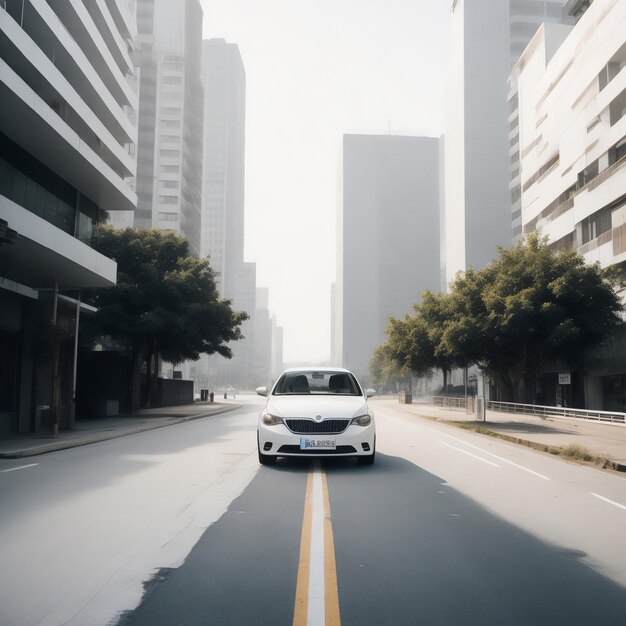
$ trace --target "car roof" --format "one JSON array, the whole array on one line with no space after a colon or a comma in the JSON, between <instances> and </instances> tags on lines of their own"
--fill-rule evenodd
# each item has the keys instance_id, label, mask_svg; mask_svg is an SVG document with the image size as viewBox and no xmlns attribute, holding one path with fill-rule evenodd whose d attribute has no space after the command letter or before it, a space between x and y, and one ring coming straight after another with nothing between
<instances>
[{"instance_id":1,"label":"car roof","mask_svg":"<svg viewBox=\"0 0 626 626\"><path fill-rule=\"evenodd\" d=\"M299 372L314 372L321 371L336 372L351 373L348 369L336 367L332 367L320 366L318 367L307 366L303 367L293 367L285 369L282 373Z\"/></svg>"}]
</instances>

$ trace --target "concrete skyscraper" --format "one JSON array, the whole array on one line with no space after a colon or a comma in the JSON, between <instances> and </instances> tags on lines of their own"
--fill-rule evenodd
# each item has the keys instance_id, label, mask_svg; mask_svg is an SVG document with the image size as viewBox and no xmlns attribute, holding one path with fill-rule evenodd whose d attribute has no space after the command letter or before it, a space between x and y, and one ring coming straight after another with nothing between
<instances>
[{"instance_id":1,"label":"concrete skyscraper","mask_svg":"<svg viewBox=\"0 0 626 626\"><path fill-rule=\"evenodd\" d=\"M209 357L208 364L209 387L228 385L252 388L256 385L257 373L256 362L264 357L261 348L256 345L257 324L256 319L257 302L256 263L244 263L244 212L245 160L245 114L246 80L244 65L237 45L228 43L223 39L211 39L202 42L202 79L205 93L204 110L202 221L202 256L208 256L212 267L216 273L216 281L221 297L230 299L235 310L247 312L251 318L242 325L243 339L232 345L233 357L230 361L218 356Z\"/></svg>"},{"instance_id":2,"label":"concrete skyscraper","mask_svg":"<svg viewBox=\"0 0 626 626\"><path fill-rule=\"evenodd\" d=\"M138 205L132 223L123 220L113 221L115 225L133 225L140 228L154 228L174 231L188 240L192 254L199 256L201 251L202 129L203 90L200 78L202 30L202 11L199 0L138 0L137 8L139 43L136 59L140 72L140 88L137 184Z\"/></svg>"},{"instance_id":3,"label":"concrete skyscraper","mask_svg":"<svg viewBox=\"0 0 626 626\"><path fill-rule=\"evenodd\" d=\"M514 73L519 100L519 132L521 151L521 220L524 235L537 232L546 237L553 248L574 250L586 260L624 275L626 266L626 2L622 0L596 0L592 3L580 1L567 4L578 19L575 26L548 24L539 29L521 56ZM626 403L626 339L623 332L618 332L586 359L584 370L572 373L578 384L564 388L559 384L558 370L546 367L541 376L540 404L558 403L563 393L576 393L574 401L589 408L622 411ZM623 302L626 298L623 281L619 292Z\"/></svg>"},{"instance_id":4,"label":"concrete skyscraper","mask_svg":"<svg viewBox=\"0 0 626 626\"><path fill-rule=\"evenodd\" d=\"M423 290L438 291L440 286L439 255L439 139L422 137L359 135L345 135L343 142L343 160L338 227L337 281L334 288L333 355L336 365L342 365L352 370L362 379L367 379L369 361L375 348L384 341L389 316L399 317L412 312L412 305L418 301Z\"/></svg>"},{"instance_id":5,"label":"concrete skyscraper","mask_svg":"<svg viewBox=\"0 0 626 626\"><path fill-rule=\"evenodd\" d=\"M233 299L237 298L237 286L239 267L244 261L244 194L245 172L245 104L246 82L244 65L237 45L228 43L223 39L211 39L202 42L202 79L205 91L204 110L204 141L202 215L202 256L210 256L212 268L218 273L218 286L222 296Z\"/></svg>"},{"instance_id":6,"label":"concrete skyscraper","mask_svg":"<svg viewBox=\"0 0 626 626\"><path fill-rule=\"evenodd\" d=\"M508 80L511 69L540 24L547 21L560 22L568 19L563 8L564 0L452 0L451 45L445 159L445 218L446 282L450 282L458 271L470 266L480 268L488 264L497 254L497 246L511 244L513 220L520 218L513 206L518 199L519 172L511 172L511 162L519 161L516 127L517 109L515 93L510 93Z\"/></svg>"}]
</instances>

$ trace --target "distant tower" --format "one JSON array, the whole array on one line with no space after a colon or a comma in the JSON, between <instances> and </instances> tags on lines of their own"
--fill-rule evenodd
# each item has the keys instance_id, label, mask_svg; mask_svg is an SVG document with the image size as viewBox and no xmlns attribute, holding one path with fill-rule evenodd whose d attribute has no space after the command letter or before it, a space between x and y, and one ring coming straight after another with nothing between
<instances>
[{"instance_id":1,"label":"distant tower","mask_svg":"<svg viewBox=\"0 0 626 626\"><path fill-rule=\"evenodd\" d=\"M140 69L140 94L137 186L138 206L134 221L134 227L172 230L188 239L192 255L200 256L200 232L201 226L203 89L200 79L202 12L199 0L139 0L137 9L140 46L136 61Z\"/></svg>"},{"instance_id":2,"label":"distant tower","mask_svg":"<svg viewBox=\"0 0 626 626\"><path fill-rule=\"evenodd\" d=\"M334 291L334 365L342 365L351 369L362 379L367 378L369 361L375 348L384 341L389 316L400 317L412 312L412 305L418 301L423 290L439 291L439 139L420 137L360 135L345 135L343 142L342 206L339 211L337 281Z\"/></svg>"},{"instance_id":3,"label":"distant tower","mask_svg":"<svg viewBox=\"0 0 626 626\"><path fill-rule=\"evenodd\" d=\"M218 274L218 286L223 297L237 298L237 279L240 266L243 262L244 240L245 127L245 70L237 44L228 44L224 39L211 39L202 42L202 78L205 93L204 108L204 135L201 256L210 256L212 266Z\"/></svg>"},{"instance_id":4,"label":"distant tower","mask_svg":"<svg viewBox=\"0 0 626 626\"><path fill-rule=\"evenodd\" d=\"M203 116L204 122L202 214L201 251L203 257L207 255L216 274L216 281L221 296L230 299L235 310L247 312L251 318L242 325L244 339L232 345L233 358L227 361L217 356L208 360L210 386L219 386L225 383L235 386L253 388L258 377L255 363L266 356L256 344L257 323L255 319L257 306L256 264L244 262L245 121L245 70L238 46L221 39L209 39L202 42L202 79L205 95Z\"/></svg>"},{"instance_id":5,"label":"distant tower","mask_svg":"<svg viewBox=\"0 0 626 626\"><path fill-rule=\"evenodd\" d=\"M570 20L563 8L564 0L470 0L452 0L450 64L445 159L445 215L446 283L450 282L459 270L484 267L497 255L497 246L510 246L513 234L517 235L521 224L518 211L519 175L511 165L519 164L516 93L509 93L508 78L513 66L541 23L548 21L559 22Z\"/></svg>"}]
</instances>

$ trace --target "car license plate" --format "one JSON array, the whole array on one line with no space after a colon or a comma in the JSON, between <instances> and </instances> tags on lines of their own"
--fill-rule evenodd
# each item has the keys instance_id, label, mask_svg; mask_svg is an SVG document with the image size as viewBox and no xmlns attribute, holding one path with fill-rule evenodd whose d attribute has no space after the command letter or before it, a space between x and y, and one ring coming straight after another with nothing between
<instances>
[{"instance_id":1,"label":"car license plate","mask_svg":"<svg viewBox=\"0 0 626 626\"><path fill-rule=\"evenodd\" d=\"M316 439L304 437L300 437L300 450L336 450L336 439Z\"/></svg>"}]
</instances>

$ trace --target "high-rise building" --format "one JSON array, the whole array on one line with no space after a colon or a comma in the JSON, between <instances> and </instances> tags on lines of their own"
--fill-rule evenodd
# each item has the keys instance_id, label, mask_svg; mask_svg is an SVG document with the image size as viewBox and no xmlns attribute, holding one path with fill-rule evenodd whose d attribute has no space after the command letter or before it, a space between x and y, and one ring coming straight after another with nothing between
<instances>
[{"instance_id":1,"label":"high-rise building","mask_svg":"<svg viewBox=\"0 0 626 626\"><path fill-rule=\"evenodd\" d=\"M137 30L133 3L123 0L100 2L27 2L7 0L0 3L0 432L22 432L71 427L73 420L75 378L73 347L81 311L94 310L80 302L81 289L115 285L116 264L91 248L94 225L103 220L105 212L133 211L138 201L134 192L137 96L131 55ZM53 356L43 348L51 335L61 337Z\"/></svg>"},{"instance_id":2,"label":"high-rise building","mask_svg":"<svg viewBox=\"0 0 626 626\"><path fill-rule=\"evenodd\" d=\"M211 39L202 42L202 80L205 94L203 117L203 151L201 252L203 257L208 256L212 267L216 273L216 281L221 297L231 300L234 309L247 312L250 317L242 326L243 339L232 345L233 358L227 362L220 356L209 357L209 386L218 386L224 383L238 388L255 386L256 282L256 264L244 262L244 196L245 172L245 68L237 45L228 43L223 39Z\"/></svg>"},{"instance_id":3,"label":"high-rise building","mask_svg":"<svg viewBox=\"0 0 626 626\"><path fill-rule=\"evenodd\" d=\"M603 267L614 266L624 272L626 267L626 2L621 0L568 3L578 20L574 27L546 24L535 35L523 53L514 71L519 101L519 137L521 156L521 219L524 235L537 231L546 236L554 247L575 250L589 262L598 262ZM626 400L626 361L622 338L618 337L587 365L584 377L584 403L590 408L622 411ZM554 402L558 383L555 372L543 385L544 403Z\"/></svg>"},{"instance_id":4,"label":"high-rise building","mask_svg":"<svg viewBox=\"0 0 626 626\"><path fill-rule=\"evenodd\" d=\"M204 147L203 170L202 225L202 256L210 256L211 264L218 276L218 287L223 297L237 299L237 280L239 269L244 257L244 199L245 163L245 71L242 59L237 45L228 43L222 38L202 41L202 78L205 92L204 109Z\"/></svg>"},{"instance_id":5,"label":"high-rise building","mask_svg":"<svg viewBox=\"0 0 626 626\"><path fill-rule=\"evenodd\" d=\"M138 207L131 225L127 219L111 220L116 226L133 225L140 228L154 228L173 231L187 239L192 254L199 257L201 250L202 141L203 105L203 90L200 78L202 29L202 11L199 0L138 0L137 7L139 46L135 59L140 73L139 127L137 181Z\"/></svg>"},{"instance_id":6,"label":"high-rise building","mask_svg":"<svg viewBox=\"0 0 626 626\"><path fill-rule=\"evenodd\" d=\"M459 270L484 267L497 255L497 246L510 245L513 233L519 234L519 207L517 203L519 175L514 166L518 161L516 95L508 87L508 77L520 54L542 22L563 22L569 19L563 9L564 0L452 0L450 64L445 159L445 255L446 283L450 282Z\"/></svg>"},{"instance_id":7,"label":"high-rise building","mask_svg":"<svg viewBox=\"0 0 626 626\"><path fill-rule=\"evenodd\" d=\"M362 135L344 135L343 144L342 204L338 213L338 252L333 324L335 344L332 354L341 359L334 364L347 367L363 380L367 379L369 362L375 348L384 341L389 316L400 317L412 312L412 304L419 302L423 290L438 291L440 286L439 263L439 139L422 137Z\"/></svg>"}]
</instances>

